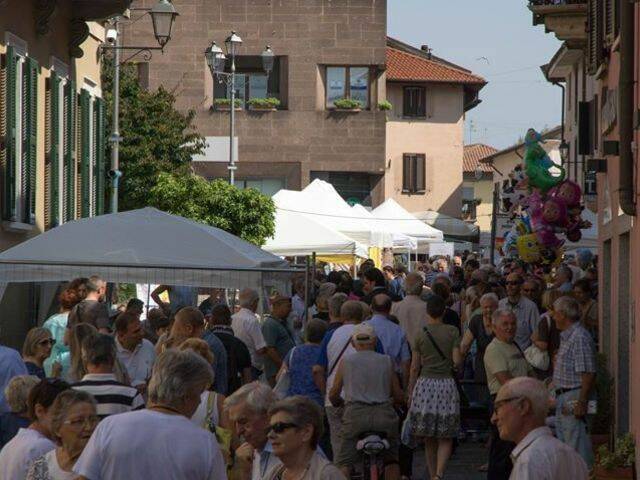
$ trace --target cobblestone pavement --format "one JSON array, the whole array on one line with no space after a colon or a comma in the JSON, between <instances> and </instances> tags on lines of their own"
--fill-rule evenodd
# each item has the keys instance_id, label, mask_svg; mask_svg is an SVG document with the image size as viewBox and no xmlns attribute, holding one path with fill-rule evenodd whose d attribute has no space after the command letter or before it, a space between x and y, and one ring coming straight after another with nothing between
<instances>
[{"instance_id":1,"label":"cobblestone pavement","mask_svg":"<svg viewBox=\"0 0 640 480\"><path fill-rule=\"evenodd\" d=\"M467 441L460 444L450 462L443 480L486 480L486 474L477 471L477 467L485 463L487 459L487 450L484 443ZM411 480L428 480L426 473L426 466L424 462L424 455L421 451L414 454L413 476Z\"/></svg>"}]
</instances>

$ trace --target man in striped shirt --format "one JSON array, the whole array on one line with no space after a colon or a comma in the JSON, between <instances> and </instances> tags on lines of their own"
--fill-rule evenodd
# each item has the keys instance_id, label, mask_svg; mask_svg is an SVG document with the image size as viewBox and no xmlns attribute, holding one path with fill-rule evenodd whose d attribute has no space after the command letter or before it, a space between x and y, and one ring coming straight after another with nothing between
<instances>
[{"instance_id":1,"label":"man in striped shirt","mask_svg":"<svg viewBox=\"0 0 640 480\"><path fill-rule=\"evenodd\" d=\"M137 389L117 381L113 371L116 358L116 346L112 337L104 334L86 337L82 344L82 357L85 368L88 373L83 377L81 381L73 385L72 388L90 393L95 399L97 403L97 413L100 418L104 418L110 415L122 413L144 408L144 401Z\"/></svg>"}]
</instances>

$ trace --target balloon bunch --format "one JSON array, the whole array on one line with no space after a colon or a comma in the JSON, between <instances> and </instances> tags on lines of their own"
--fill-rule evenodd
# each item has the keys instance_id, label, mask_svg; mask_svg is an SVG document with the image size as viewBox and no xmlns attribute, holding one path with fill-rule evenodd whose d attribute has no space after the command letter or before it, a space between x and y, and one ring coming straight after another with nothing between
<instances>
[{"instance_id":1,"label":"balloon bunch","mask_svg":"<svg viewBox=\"0 0 640 480\"><path fill-rule=\"evenodd\" d=\"M589 228L591 224L580 217L584 207L581 205L582 193L580 186L571 180L565 180L566 174L565 169L551 160L541 145L543 141L541 135L533 129L529 129L525 137L524 165L518 165L509 175L509 179L504 182L502 190L502 209L510 215L515 224L505 236L502 252L504 256L522 259L526 263L546 266L553 265L562 259L562 248L566 240L576 242L581 239L581 229ZM556 170L560 174L551 174L552 169Z\"/></svg>"}]
</instances>

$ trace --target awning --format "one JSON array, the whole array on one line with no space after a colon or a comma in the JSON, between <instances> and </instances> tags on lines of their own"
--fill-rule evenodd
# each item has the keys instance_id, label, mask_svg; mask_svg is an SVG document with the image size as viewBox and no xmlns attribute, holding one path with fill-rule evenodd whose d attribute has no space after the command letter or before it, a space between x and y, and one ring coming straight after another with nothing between
<instances>
[{"instance_id":1,"label":"awning","mask_svg":"<svg viewBox=\"0 0 640 480\"><path fill-rule=\"evenodd\" d=\"M416 239L418 243L418 247L424 249L428 246L428 244L435 241L440 242L443 240L443 233L439 230L422 222L397 203L394 199L390 198L371 212L380 224L383 225L386 230L398 232Z\"/></svg>"},{"instance_id":2,"label":"awning","mask_svg":"<svg viewBox=\"0 0 640 480\"><path fill-rule=\"evenodd\" d=\"M414 212L413 215L428 225L436 228L441 231L446 239L451 241L455 240L478 243L480 234L479 227L456 218L431 210L420 212Z\"/></svg>"}]
</instances>

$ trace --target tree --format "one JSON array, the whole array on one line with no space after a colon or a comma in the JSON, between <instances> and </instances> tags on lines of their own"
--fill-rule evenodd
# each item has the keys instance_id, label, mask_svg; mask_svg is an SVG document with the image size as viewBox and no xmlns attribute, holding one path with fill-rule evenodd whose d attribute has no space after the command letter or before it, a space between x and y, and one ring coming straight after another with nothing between
<instances>
[{"instance_id":1,"label":"tree","mask_svg":"<svg viewBox=\"0 0 640 480\"><path fill-rule=\"evenodd\" d=\"M257 245L263 245L267 239L275 234L275 206L273 200L254 189L241 190L221 179L209 181L195 174L182 174L160 173L154 187L150 190L147 204L164 211L217 227Z\"/></svg>"},{"instance_id":2,"label":"tree","mask_svg":"<svg viewBox=\"0 0 640 480\"><path fill-rule=\"evenodd\" d=\"M148 205L147 198L148 192L155 184L161 172L180 174L186 174L191 171L189 166L192 155L201 153L205 145L204 139L195 129L193 122L195 111L191 110L184 114L175 109L175 94L161 87L154 91L147 91L140 86L135 67L129 63L121 66L120 79L120 130L123 140L120 145L120 169L124 175L120 183L119 204L121 210L137 209ZM113 61L105 60L102 70L102 86L106 107L107 137L111 133L113 102Z\"/></svg>"}]
</instances>

